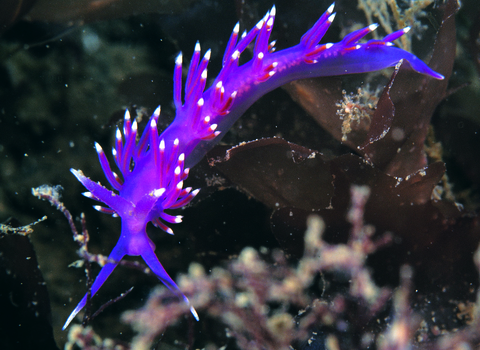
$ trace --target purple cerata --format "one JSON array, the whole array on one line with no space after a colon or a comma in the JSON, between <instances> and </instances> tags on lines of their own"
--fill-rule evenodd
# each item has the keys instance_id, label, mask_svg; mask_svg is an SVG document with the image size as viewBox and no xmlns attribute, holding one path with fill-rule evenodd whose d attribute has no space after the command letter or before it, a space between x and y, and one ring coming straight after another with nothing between
<instances>
[{"instance_id":1,"label":"purple cerata","mask_svg":"<svg viewBox=\"0 0 480 350\"><path fill-rule=\"evenodd\" d=\"M200 190L182 186L191 168L221 139L223 135L234 123L255 101L268 92L290 81L309 77L330 76L374 71L397 65L402 60L407 60L415 71L438 79L445 78L431 69L413 54L394 46L392 42L407 32L409 27L385 36L382 40L370 40L364 43L358 41L378 27L374 24L351 33L338 43L318 44L335 18L333 3L311 29L303 35L298 45L279 51L275 51L275 41L269 42L276 11L274 6L255 27L239 36L239 23L236 24L227 45L223 59L223 67L211 86L206 91L207 69L210 57L210 49L201 57L201 49L197 42L188 72L185 86L182 90L182 53L176 57L174 76L174 101L176 108L176 117L169 127L159 135L157 129L160 107L155 110L137 143L137 122L131 120L129 112L125 113L123 133L117 128L115 146L112 152L119 175L112 170L104 152L99 144L95 145L103 171L114 192L84 176L80 170L70 170L88 190L84 195L100 202L106 206L94 206L97 210L120 217L122 221L121 235L108 260L96 278L91 288L92 298L125 255L141 256L158 278L173 292L184 299L197 321L198 315L189 301L163 267L155 254L155 245L146 233L146 225L150 222L170 234L174 234L168 224L180 223L183 217L166 214L167 210L181 208L190 202ZM239 57L253 42L253 59L239 66ZM87 293L72 312L64 326L64 330L87 302Z\"/></svg>"}]
</instances>

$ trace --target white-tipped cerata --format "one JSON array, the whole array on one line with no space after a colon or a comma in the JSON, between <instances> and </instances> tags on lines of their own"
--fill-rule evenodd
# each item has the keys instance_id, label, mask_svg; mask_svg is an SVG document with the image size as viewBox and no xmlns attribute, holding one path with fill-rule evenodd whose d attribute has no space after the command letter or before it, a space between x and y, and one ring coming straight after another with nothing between
<instances>
[{"instance_id":1,"label":"white-tipped cerata","mask_svg":"<svg viewBox=\"0 0 480 350\"><path fill-rule=\"evenodd\" d=\"M157 189L153 191L153 195L158 198L162 196L166 190L165 188L159 188L161 189Z\"/></svg>"},{"instance_id":2,"label":"white-tipped cerata","mask_svg":"<svg viewBox=\"0 0 480 350\"><path fill-rule=\"evenodd\" d=\"M332 3L328 9L327 10L328 13L332 13L334 9L335 5L335 3Z\"/></svg>"},{"instance_id":3,"label":"white-tipped cerata","mask_svg":"<svg viewBox=\"0 0 480 350\"><path fill-rule=\"evenodd\" d=\"M206 60L210 60L211 56L211 49L208 49L204 56L205 61Z\"/></svg>"},{"instance_id":4,"label":"white-tipped cerata","mask_svg":"<svg viewBox=\"0 0 480 350\"><path fill-rule=\"evenodd\" d=\"M176 58L175 63L177 66L182 65L183 61L183 57L182 53L181 54L180 52Z\"/></svg>"},{"instance_id":5,"label":"white-tipped cerata","mask_svg":"<svg viewBox=\"0 0 480 350\"><path fill-rule=\"evenodd\" d=\"M99 154L103 153L103 150L101 146L96 141L95 143L95 148L97 153Z\"/></svg>"}]
</instances>

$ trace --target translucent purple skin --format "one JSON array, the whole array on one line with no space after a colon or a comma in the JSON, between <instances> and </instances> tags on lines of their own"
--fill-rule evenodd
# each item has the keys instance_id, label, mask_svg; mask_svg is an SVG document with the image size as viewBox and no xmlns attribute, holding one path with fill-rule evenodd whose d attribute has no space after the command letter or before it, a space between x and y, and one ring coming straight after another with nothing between
<instances>
[{"instance_id":1,"label":"translucent purple skin","mask_svg":"<svg viewBox=\"0 0 480 350\"><path fill-rule=\"evenodd\" d=\"M122 229L120 238L108 258L109 262L102 268L91 288L91 296L95 294L125 255L141 256L150 268L169 289L182 297L188 305L188 300L180 291L178 287L162 266L154 252L155 246L146 233L146 225L150 221L156 226L173 235L173 231L163 222L174 223L181 223L182 216L173 216L165 213L164 209L174 209L182 207L192 200L199 191L191 188L183 188L183 181L188 175L188 169L184 168L184 154L180 153L178 139L171 142L170 153L165 153L165 141L159 138L157 127L157 123L161 108L157 108L144 131L138 143L136 142L137 132L137 121L131 122L129 111L125 113L123 136L117 128L115 147L113 151L115 162L122 175L122 179L112 171L105 154L99 144L95 145L101 165L111 186L118 191L118 194L85 177L81 171L70 169L77 178L89 191L84 193L85 196L104 203L108 207L94 206L99 211L122 217ZM86 294L66 321L63 330L67 327L78 312L85 306L87 299ZM196 311L190 306L192 314L198 319ZM135 166L131 167L132 161Z\"/></svg>"},{"instance_id":2,"label":"translucent purple skin","mask_svg":"<svg viewBox=\"0 0 480 350\"><path fill-rule=\"evenodd\" d=\"M408 32L409 27L388 35L382 40L372 40L362 43L357 42L378 27L374 24L351 33L338 43L318 44L330 26L335 16L333 3L309 31L304 34L299 44L291 48L275 52L274 48L275 42L268 43L275 16L275 7L252 29L238 40L238 24L236 25L227 45L223 60L223 67L211 87L204 91L210 52L205 53L204 59L200 60L200 45L197 43L190 65L185 88L185 103L182 104L182 65L181 54L177 59L174 78L174 99L177 111L175 120L161 135L167 140L172 140L181 135L180 142L186 157L186 166L192 167L200 161L206 153L222 138L224 134L234 123L255 101L268 92L291 81L303 78L325 76L329 76L369 72L395 66L403 60L407 60L415 71L439 79L445 78L431 69L422 61L411 53L393 46L392 42ZM206 140L196 137L193 125L208 116L211 124L215 125L220 132L218 137ZM242 65L238 65L240 55L254 41L253 59Z\"/></svg>"},{"instance_id":3,"label":"translucent purple skin","mask_svg":"<svg viewBox=\"0 0 480 350\"><path fill-rule=\"evenodd\" d=\"M85 177L81 171L70 169L76 177L90 191L83 194L88 197L104 203L106 207L95 206L96 210L122 217L122 230L120 238L109 256L109 262L103 267L92 286L91 297L95 294L125 255L141 256L156 275L171 291L182 297L189 306L194 317L198 320L197 313L175 283L166 272L154 252L155 246L146 233L146 226L149 221L169 234L174 233L165 223L181 223L181 216L166 215L165 210L183 207L193 199L198 191L183 187L183 181L188 177L188 167L194 166L221 138L246 109L264 94L288 82L301 78L369 72L395 66L405 58L414 70L437 79L443 79L442 75L435 72L413 54L392 46L392 42L407 32L407 28L388 35L382 40L371 40L361 44L357 42L378 26L372 25L349 34L341 42L333 44L318 44L334 19L333 3L311 29L304 34L297 46L274 53L274 42L268 43L275 16L275 7L251 30L238 40L239 24L235 26L223 58L223 67L211 87L205 90L210 50L200 59L200 46L197 42L190 65L184 93L182 97L182 55L177 56L174 74L174 100L177 111L175 120L162 134L158 136L157 123L160 113L159 108L154 112L140 140L136 143L137 123L131 121L128 110L125 115L123 134L117 129L115 147L112 152L122 176L118 176L113 172L101 147L95 144L101 165L110 184L118 194ZM253 41L254 43L253 59L239 67L239 57ZM64 330L86 303L86 294L65 322Z\"/></svg>"}]
</instances>

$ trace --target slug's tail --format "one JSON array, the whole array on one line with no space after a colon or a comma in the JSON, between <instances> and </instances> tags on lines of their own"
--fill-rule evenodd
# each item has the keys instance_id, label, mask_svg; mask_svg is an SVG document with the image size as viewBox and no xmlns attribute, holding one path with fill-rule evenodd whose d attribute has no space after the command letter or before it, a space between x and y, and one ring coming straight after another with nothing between
<instances>
[{"instance_id":1,"label":"slug's tail","mask_svg":"<svg viewBox=\"0 0 480 350\"><path fill-rule=\"evenodd\" d=\"M224 54L222 69L209 88L205 91L207 75L207 67L210 57L210 51L206 52L204 58L200 60L200 44L196 44L192 60L189 67L184 92L184 103L182 99L182 64L181 55L177 58L174 76L175 104L177 109L175 121L161 135L166 139L173 139L188 130L191 137L187 143L184 138L182 152L185 153L185 166L190 168L197 164L214 145L218 143L226 132L245 111L257 100L266 93L291 81L306 78L363 73L394 67L404 60L408 61L412 69L420 73L440 80L445 79L443 75L435 71L413 54L394 46L393 42L410 31L408 27L387 35L381 40L372 39L364 42L364 38L378 27L376 23L350 33L337 43L320 43L323 37L331 25L335 17L333 3L313 26L302 37L299 44L283 50L275 51L275 41L269 41L276 13L274 6L258 24L247 33L239 36L239 24L235 25ZM248 47L253 47L253 59L241 64L241 56ZM204 139L196 134L207 135ZM200 124L204 129L197 129Z\"/></svg>"}]
</instances>

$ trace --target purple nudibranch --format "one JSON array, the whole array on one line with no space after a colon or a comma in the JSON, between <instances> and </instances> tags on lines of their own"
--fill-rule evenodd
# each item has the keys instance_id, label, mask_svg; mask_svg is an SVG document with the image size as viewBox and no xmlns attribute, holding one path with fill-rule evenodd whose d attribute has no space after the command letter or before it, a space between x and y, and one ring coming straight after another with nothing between
<instances>
[{"instance_id":1,"label":"purple nudibranch","mask_svg":"<svg viewBox=\"0 0 480 350\"><path fill-rule=\"evenodd\" d=\"M99 211L122 217L121 236L109 257L109 261L101 270L91 287L91 297L95 294L125 255L141 256L156 275L171 291L184 299L194 317L198 320L198 315L186 297L162 266L154 252L155 246L146 233L146 225L150 222L170 234L174 233L166 223L180 223L183 217L166 214L165 210L181 208L190 202L199 191L183 187L183 182L188 176L189 168L195 165L220 139L245 110L264 94L288 82L301 78L369 72L395 66L402 60L407 60L416 72L438 79L445 78L431 69L415 55L393 46L392 42L407 32L409 27L388 35L381 40L370 40L364 43L358 41L378 27L374 24L351 33L338 43L318 44L335 18L333 3L311 29L306 32L296 46L275 52L275 41L269 41L276 11L274 6L255 27L239 36L239 23L235 26L227 45L223 60L223 67L211 86L206 91L207 69L210 57L209 49L201 59L200 44L196 44L188 72L184 91L182 87L182 54L177 55L174 73L174 101L176 108L176 117L170 126L159 136L157 128L160 108L156 109L137 143L137 123L131 120L129 112L125 113L123 133L117 128L115 146L112 153L121 176L113 172L104 152L99 144L95 144L101 165L108 181L116 192L110 190L84 176L80 170L70 169L77 179L89 190L83 194L106 205L94 207ZM239 56L253 43L253 59L239 66ZM86 294L65 322L64 330L86 303Z\"/></svg>"}]
</instances>

